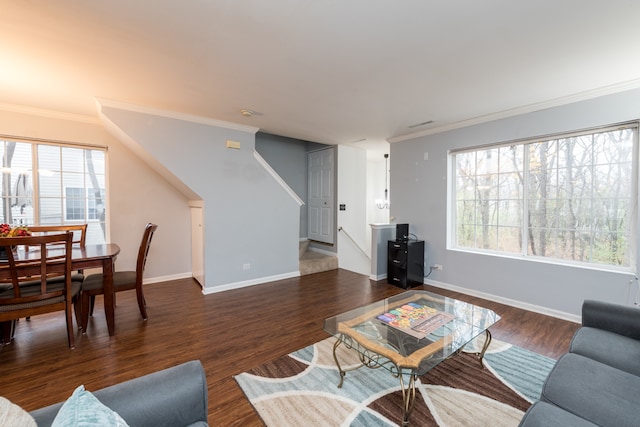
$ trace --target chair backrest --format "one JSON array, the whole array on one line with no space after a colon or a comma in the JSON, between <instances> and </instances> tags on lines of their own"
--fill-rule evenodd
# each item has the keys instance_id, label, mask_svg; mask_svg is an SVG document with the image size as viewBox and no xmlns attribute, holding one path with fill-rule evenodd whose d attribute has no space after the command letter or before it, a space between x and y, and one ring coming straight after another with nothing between
<instances>
[{"instance_id":1,"label":"chair backrest","mask_svg":"<svg viewBox=\"0 0 640 427\"><path fill-rule=\"evenodd\" d=\"M86 235L88 224L78 224L76 225L37 225L27 226L28 230L32 232L37 234L41 233L44 234L48 233L65 232L72 232L73 236L72 243L77 244L81 247L85 246L86 239Z\"/></svg>"},{"instance_id":2,"label":"chair backrest","mask_svg":"<svg viewBox=\"0 0 640 427\"><path fill-rule=\"evenodd\" d=\"M71 301L71 277L72 233L67 232L63 234L0 238L0 248L4 248L7 258L7 262L0 262L0 269L8 269L12 288L0 294L0 306L5 306L6 311L10 310L12 304L18 304L27 315L30 303L47 299L64 296L66 301ZM48 289L47 282L48 277L65 276L65 285L62 289L54 290ZM33 250L36 245L39 249ZM28 246L31 250L25 250Z\"/></svg>"},{"instance_id":3,"label":"chair backrest","mask_svg":"<svg viewBox=\"0 0 640 427\"><path fill-rule=\"evenodd\" d=\"M142 240L139 248L137 261L136 268L136 281L137 285L142 285L143 274L151 241L154 233L158 227L156 224L148 223L145 228Z\"/></svg>"}]
</instances>

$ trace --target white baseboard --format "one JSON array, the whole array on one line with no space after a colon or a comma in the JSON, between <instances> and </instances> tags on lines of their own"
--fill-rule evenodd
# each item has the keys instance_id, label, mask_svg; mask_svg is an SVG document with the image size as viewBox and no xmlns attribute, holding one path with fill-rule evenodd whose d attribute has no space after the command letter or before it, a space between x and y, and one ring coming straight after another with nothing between
<instances>
[{"instance_id":1,"label":"white baseboard","mask_svg":"<svg viewBox=\"0 0 640 427\"><path fill-rule=\"evenodd\" d=\"M581 323L581 316L555 310L544 307L531 304L520 301L502 297L470 289L431 280L427 281L425 279L425 284L440 288L462 293L481 298L497 302L514 307L526 310L573 322L577 323Z\"/></svg>"},{"instance_id":2,"label":"white baseboard","mask_svg":"<svg viewBox=\"0 0 640 427\"><path fill-rule=\"evenodd\" d=\"M514 307L542 314L561 319L577 323L581 323L581 317L576 315L503 297L470 289L432 280L425 280L423 283L436 287L466 294L477 297L497 302ZM299 270L298 271L244 281L203 288L203 294L207 295L229 290L242 288L266 283L300 276ZM143 280L144 285L174 280L184 279L193 277L192 272L186 272L172 275L149 278ZM387 274L375 276L369 274L369 279L375 281L379 281L387 278ZM334 256L335 253L328 253Z\"/></svg>"},{"instance_id":3,"label":"white baseboard","mask_svg":"<svg viewBox=\"0 0 640 427\"><path fill-rule=\"evenodd\" d=\"M294 272L271 276L258 278L245 281L232 283L209 287L204 287L202 291L204 295L212 294L229 290L237 289L266 283L300 276L299 270Z\"/></svg>"},{"instance_id":4,"label":"white baseboard","mask_svg":"<svg viewBox=\"0 0 640 427\"><path fill-rule=\"evenodd\" d=\"M143 279L143 285L168 281L181 279L192 278L193 276L191 272L187 272L185 273L181 273L172 275L155 277L151 278L147 278Z\"/></svg>"}]
</instances>

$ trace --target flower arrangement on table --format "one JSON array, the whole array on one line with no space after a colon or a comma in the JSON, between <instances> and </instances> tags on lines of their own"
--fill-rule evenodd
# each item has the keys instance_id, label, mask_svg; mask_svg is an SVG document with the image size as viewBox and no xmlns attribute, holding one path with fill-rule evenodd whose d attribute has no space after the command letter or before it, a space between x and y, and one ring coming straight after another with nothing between
<instances>
[{"instance_id":1,"label":"flower arrangement on table","mask_svg":"<svg viewBox=\"0 0 640 427\"><path fill-rule=\"evenodd\" d=\"M0 224L0 237L17 237L30 236L31 234L28 228L23 226L13 227L8 224L4 223L5 224Z\"/></svg>"},{"instance_id":2,"label":"flower arrangement on table","mask_svg":"<svg viewBox=\"0 0 640 427\"><path fill-rule=\"evenodd\" d=\"M17 237L30 236L31 234L27 227L21 226L13 227L8 224L4 223L0 225L0 238L11 237ZM6 247L0 247L0 259L5 260L7 259Z\"/></svg>"}]
</instances>

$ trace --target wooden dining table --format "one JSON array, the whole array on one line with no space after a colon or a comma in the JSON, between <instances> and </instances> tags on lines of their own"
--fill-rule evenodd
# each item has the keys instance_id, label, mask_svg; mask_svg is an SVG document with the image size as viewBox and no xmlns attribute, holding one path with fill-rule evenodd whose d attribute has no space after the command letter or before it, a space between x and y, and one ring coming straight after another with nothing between
<instances>
[{"instance_id":1,"label":"wooden dining table","mask_svg":"<svg viewBox=\"0 0 640 427\"><path fill-rule=\"evenodd\" d=\"M72 249L72 270L80 270L92 268L101 268L103 275L104 299L104 307L109 335L113 336L115 332L115 296L113 284L113 273L115 260L120 251L120 247L114 243L109 243L105 244L88 244L83 247L75 246ZM23 250L22 248L15 251L14 255L17 260L25 260L31 258L35 258L34 253L40 249ZM4 268L0 267L0 279L11 279L9 268ZM35 269L33 274L39 274L38 267L25 267L20 271L29 276L29 269Z\"/></svg>"}]
</instances>

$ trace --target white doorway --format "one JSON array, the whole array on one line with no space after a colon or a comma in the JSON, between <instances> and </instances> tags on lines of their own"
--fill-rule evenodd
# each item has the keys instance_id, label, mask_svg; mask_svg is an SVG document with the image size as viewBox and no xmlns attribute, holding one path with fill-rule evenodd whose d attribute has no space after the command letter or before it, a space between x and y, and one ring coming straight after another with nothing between
<instances>
[{"instance_id":1,"label":"white doorway","mask_svg":"<svg viewBox=\"0 0 640 427\"><path fill-rule=\"evenodd\" d=\"M201 286L205 287L204 278L204 228L203 223L204 219L202 207L192 205L190 210L191 210L192 245L191 251L192 267L192 276L198 281Z\"/></svg>"}]
</instances>

